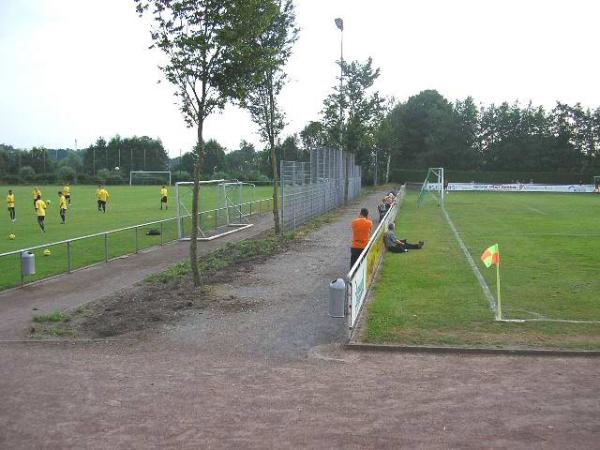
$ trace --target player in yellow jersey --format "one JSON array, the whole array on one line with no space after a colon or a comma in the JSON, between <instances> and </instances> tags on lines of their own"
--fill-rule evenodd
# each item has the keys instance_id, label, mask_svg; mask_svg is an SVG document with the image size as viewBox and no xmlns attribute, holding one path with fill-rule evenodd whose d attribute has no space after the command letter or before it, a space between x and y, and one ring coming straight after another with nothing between
<instances>
[{"instance_id":1,"label":"player in yellow jersey","mask_svg":"<svg viewBox=\"0 0 600 450\"><path fill-rule=\"evenodd\" d=\"M32 192L33 201L34 209L36 208L36 203L38 199L38 196L41 200L42 194L41 190L37 187L34 187L33 191Z\"/></svg>"},{"instance_id":2,"label":"player in yellow jersey","mask_svg":"<svg viewBox=\"0 0 600 450\"><path fill-rule=\"evenodd\" d=\"M161 211L163 208L163 203L164 205L166 210L168 210L168 191L164 184L160 190L160 197L161 201L160 206Z\"/></svg>"},{"instance_id":3,"label":"player in yellow jersey","mask_svg":"<svg viewBox=\"0 0 600 450\"><path fill-rule=\"evenodd\" d=\"M61 219L61 224L65 224L66 223L66 219L67 203L66 196L62 194L64 193L59 191L58 193L59 199L59 212Z\"/></svg>"},{"instance_id":4,"label":"player in yellow jersey","mask_svg":"<svg viewBox=\"0 0 600 450\"><path fill-rule=\"evenodd\" d=\"M9 190L8 193L6 200L7 200L7 205L10 218L13 224L14 223L16 222L15 201L15 196L12 190Z\"/></svg>"},{"instance_id":5,"label":"player in yellow jersey","mask_svg":"<svg viewBox=\"0 0 600 450\"><path fill-rule=\"evenodd\" d=\"M100 186L100 190L98 191L97 192L97 196L99 204L99 212L101 209L104 214L106 211L106 205L109 198L110 197L108 192L104 186Z\"/></svg>"},{"instance_id":6,"label":"player in yellow jersey","mask_svg":"<svg viewBox=\"0 0 600 450\"><path fill-rule=\"evenodd\" d=\"M46 210L47 206L45 202L41 199L41 195L40 194L37 198L35 205L36 209L37 220L40 227L43 233L44 231L45 234L45 222Z\"/></svg>"},{"instance_id":7,"label":"player in yellow jersey","mask_svg":"<svg viewBox=\"0 0 600 450\"><path fill-rule=\"evenodd\" d=\"M65 183L65 184L62 191L66 200L69 206L71 203L71 188L69 183Z\"/></svg>"}]
</instances>

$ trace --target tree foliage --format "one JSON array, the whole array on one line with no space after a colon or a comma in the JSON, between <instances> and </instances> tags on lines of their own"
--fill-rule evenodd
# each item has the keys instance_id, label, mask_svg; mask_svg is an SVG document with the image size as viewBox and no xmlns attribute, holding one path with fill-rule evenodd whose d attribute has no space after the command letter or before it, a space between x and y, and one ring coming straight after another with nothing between
<instances>
[{"instance_id":1,"label":"tree foliage","mask_svg":"<svg viewBox=\"0 0 600 450\"><path fill-rule=\"evenodd\" d=\"M285 126L284 113L277 103L277 99L284 85L286 76L282 69L290 56L293 43L297 40L298 29L295 24L295 14L292 0L275 0L279 12L269 26L261 36L258 44L263 47L272 50L264 68L262 81L251 90L243 103L250 113L253 121L258 127L261 138L269 147L270 153L269 158L271 165L273 184L273 212L275 233L280 234L278 182L278 161L275 145L279 135Z\"/></svg>"},{"instance_id":2,"label":"tree foliage","mask_svg":"<svg viewBox=\"0 0 600 450\"><path fill-rule=\"evenodd\" d=\"M262 81L266 69L271 63L272 50L268 47L260 45L261 40L278 14L277 4L272 0L136 0L139 15L149 14L152 19L151 37L153 45L165 54L167 62L160 67L165 77L176 89L175 93L185 122L189 127L196 126L197 142L193 174L194 185L193 194L190 257L194 286L201 284L197 260L198 204L199 181L205 156L205 143L203 137L204 121L215 111L223 108L228 101L242 100L250 90Z\"/></svg>"}]
</instances>

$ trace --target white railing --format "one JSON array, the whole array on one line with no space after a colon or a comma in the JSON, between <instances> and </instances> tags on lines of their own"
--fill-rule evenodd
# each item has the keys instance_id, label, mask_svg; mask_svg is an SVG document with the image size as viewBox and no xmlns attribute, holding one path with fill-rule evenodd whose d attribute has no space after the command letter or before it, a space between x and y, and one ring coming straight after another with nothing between
<instances>
[{"instance_id":1,"label":"white railing","mask_svg":"<svg viewBox=\"0 0 600 450\"><path fill-rule=\"evenodd\" d=\"M386 213L376 228L363 252L361 254L346 276L346 299L348 323L350 334L358 322L365 300L373 284L375 276L383 259L385 248L383 236L389 224L395 221L400 205L404 197L404 186L400 192L399 198Z\"/></svg>"},{"instance_id":2,"label":"white railing","mask_svg":"<svg viewBox=\"0 0 600 450\"><path fill-rule=\"evenodd\" d=\"M149 248L158 245L162 246L166 243L177 240L177 217L159 220L102 232L20 249L10 252L0 253L0 290L26 284L26 280L23 271L21 253L26 252L32 252L38 250L65 246L66 261L62 268L46 270L42 276L37 276L34 281L63 273L67 273L102 262L107 263L111 260L132 253L137 253L141 249ZM100 255L88 258L86 263L74 268L74 243L90 241L92 239L103 239L103 250ZM272 198L266 198L244 203L238 210L246 216L267 212L271 210ZM110 237L121 232L134 231L132 251L124 249L114 251L111 257L110 248ZM160 234L159 242L140 246L140 229L146 228L156 226ZM226 207L198 212L199 216L213 217L218 225L218 214L224 214ZM171 237L165 238L165 230L170 223L174 224ZM191 218L190 215L180 217L181 221ZM4 262L16 256L14 263ZM10 273L12 268L16 275L11 278ZM207 221L203 220L208 228L212 225ZM36 265L39 267L42 262L38 260ZM57 262L53 261L55 267Z\"/></svg>"}]
</instances>

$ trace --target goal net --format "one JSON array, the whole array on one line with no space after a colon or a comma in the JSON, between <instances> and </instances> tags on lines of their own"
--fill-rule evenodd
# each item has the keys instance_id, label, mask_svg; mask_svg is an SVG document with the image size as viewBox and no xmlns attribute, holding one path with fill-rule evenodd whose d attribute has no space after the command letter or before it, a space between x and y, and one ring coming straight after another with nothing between
<instances>
[{"instance_id":1,"label":"goal net","mask_svg":"<svg viewBox=\"0 0 600 450\"><path fill-rule=\"evenodd\" d=\"M251 203L254 199L254 185L249 183L243 183L236 180L209 180L200 182L198 198L198 240L211 240L253 226L249 221L251 210ZM179 240L189 240L192 228L193 182L176 182L176 209Z\"/></svg>"},{"instance_id":2,"label":"goal net","mask_svg":"<svg viewBox=\"0 0 600 450\"><path fill-rule=\"evenodd\" d=\"M417 201L417 207L421 206L426 197L430 194L434 194L438 199L439 204L443 206L445 193L444 184L444 168L429 168L425 179L420 190Z\"/></svg>"},{"instance_id":3,"label":"goal net","mask_svg":"<svg viewBox=\"0 0 600 450\"><path fill-rule=\"evenodd\" d=\"M171 171L130 171L130 186L135 185L171 185Z\"/></svg>"}]
</instances>

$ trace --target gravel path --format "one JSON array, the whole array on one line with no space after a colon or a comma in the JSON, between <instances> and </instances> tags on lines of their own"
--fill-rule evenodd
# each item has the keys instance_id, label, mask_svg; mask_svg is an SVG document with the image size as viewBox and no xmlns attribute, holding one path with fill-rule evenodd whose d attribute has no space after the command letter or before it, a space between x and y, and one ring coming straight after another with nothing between
<instances>
[{"instance_id":1,"label":"gravel path","mask_svg":"<svg viewBox=\"0 0 600 450\"><path fill-rule=\"evenodd\" d=\"M86 343L0 343L0 449L67 449L144 448L177 449L218 448L332 448L355 449L388 448L597 448L600 437L600 359L584 358L414 354L345 351L338 343L345 337L345 320L327 317L327 283L347 271L350 219L356 215L356 206L290 250L214 288L212 294L225 300L216 307L160 330L143 340ZM370 207L376 196L367 201Z\"/></svg>"}]
</instances>

